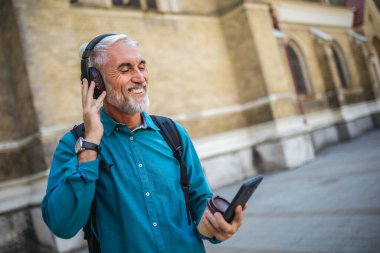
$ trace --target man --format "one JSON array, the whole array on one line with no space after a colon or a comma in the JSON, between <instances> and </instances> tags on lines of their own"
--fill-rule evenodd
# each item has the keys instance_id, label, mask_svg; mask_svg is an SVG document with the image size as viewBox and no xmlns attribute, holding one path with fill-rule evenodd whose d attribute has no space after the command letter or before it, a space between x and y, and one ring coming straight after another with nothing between
<instances>
[{"instance_id":1,"label":"man","mask_svg":"<svg viewBox=\"0 0 380 253\"><path fill-rule=\"evenodd\" d=\"M227 223L220 213L211 214L206 207L206 201L213 196L205 179L199 159L188 135L181 125L176 124L183 143L183 152L188 171L190 189L189 196L192 224L188 226L184 196L179 182L180 172L178 162L173 156L172 151L161 135L159 129L145 111L149 105L148 90L148 74L145 61L136 42L122 34L107 36L96 44L90 55L90 64L100 70L106 88L97 99L93 98L95 86L94 82L88 83L86 79L82 79L82 93L83 118L85 129L85 141L96 147L100 146L100 153L97 148L74 151L77 141L71 132L63 136L55 152L48 181L46 195L42 203L42 210L44 221L57 236L64 238L71 238L84 226L89 218L93 198L96 204L95 216L97 225L92 224L92 228L100 244L101 252L106 253L144 252L204 252L204 247L201 239L208 239L212 242L222 241L231 237L242 223L242 207L237 207L235 218L231 223ZM110 165L110 169L99 169L100 159Z\"/></svg>"}]
</instances>

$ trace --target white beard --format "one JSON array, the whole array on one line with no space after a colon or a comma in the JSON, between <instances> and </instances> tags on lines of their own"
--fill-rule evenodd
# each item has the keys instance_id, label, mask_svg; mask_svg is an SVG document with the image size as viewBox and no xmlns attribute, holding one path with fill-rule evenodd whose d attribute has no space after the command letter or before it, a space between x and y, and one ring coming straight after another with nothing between
<instances>
[{"instance_id":1,"label":"white beard","mask_svg":"<svg viewBox=\"0 0 380 253\"><path fill-rule=\"evenodd\" d=\"M135 114L143 112L149 107L150 103L149 98L147 93L145 93L144 97L138 101L134 100L133 97L129 96L124 96L123 93L117 91L113 89L110 85L106 85L107 94L106 97L106 101L114 106L121 111L125 113L131 114ZM124 94L128 94L128 90L130 86L124 88ZM131 85L134 86L141 86L141 84L134 84L136 85Z\"/></svg>"}]
</instances>

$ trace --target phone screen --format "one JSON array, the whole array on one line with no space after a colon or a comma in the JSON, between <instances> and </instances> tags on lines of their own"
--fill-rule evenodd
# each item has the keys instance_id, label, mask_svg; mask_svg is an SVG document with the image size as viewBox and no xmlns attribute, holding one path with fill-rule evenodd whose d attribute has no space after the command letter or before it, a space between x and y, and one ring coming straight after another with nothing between
<instances>
[{"instance_id":1,"label":"phone screen","mask_svg":"<svg viewBox=\"0 0 380 253\"><path fill-rule=\"evenodd\" d=\"M231 202L231 203L227 209L224 213L223 216L226 221L230 223L233 219L234 218L235 210L238 205L241 205L243 208L247 202L263 179L263 176L259 175L245 181L241 186L239 190Z\"/></svg>"}]
</instances>

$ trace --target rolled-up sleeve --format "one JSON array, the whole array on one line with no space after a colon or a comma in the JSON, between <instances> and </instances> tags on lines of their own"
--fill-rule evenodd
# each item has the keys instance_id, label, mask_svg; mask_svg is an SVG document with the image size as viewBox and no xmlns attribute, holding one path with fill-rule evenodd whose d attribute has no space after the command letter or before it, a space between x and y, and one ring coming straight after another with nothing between
<instances>
[{"instance_id":1,"label":"rolled-up sleeve","mask_svg":"<svg viewBox=\"0 0 380 253\"><path fill-rule=\"evenodd\" d=\"M54 154L47 187L46 194L42 202L41 207L43 218L45 222L54 234L63 238L72 238L86 223L90 214L91 205L95 192L95 183L98 177L99 159L79 164L74 149L76 140L70 131L61 139Z\"/></svg>"}]
</instances>

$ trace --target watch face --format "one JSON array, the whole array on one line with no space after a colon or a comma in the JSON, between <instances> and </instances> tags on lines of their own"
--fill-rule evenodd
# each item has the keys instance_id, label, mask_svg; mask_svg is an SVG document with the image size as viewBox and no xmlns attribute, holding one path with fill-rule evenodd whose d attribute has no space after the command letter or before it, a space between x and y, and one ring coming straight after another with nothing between
<instances>
[{"instance_id":1,"label":"watch face","mask_svg":"<svg viewBox=\"0 0 380 253\"><path fill-rule=\"evenodd\" d=\"M80 150L81 152L82 146L82 142L83 138L81 136L77 141L75 145L75 151L77 154Z\"/></svg>"},{"instance_id":2,"label":"watch face","mask_svg":"<svg viewBox=\"0 0 380 253\"><path fill-rule=\"evenodd\" d=\"M97 144L89 142L83 138L81 136L77 141L75 145L75 150L76 154L79 154L81 151L86 150L92 150L97 152L98 153L100 152L100 148Z\"/></svg>"}]
</instances>

